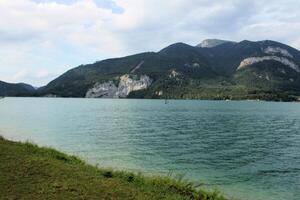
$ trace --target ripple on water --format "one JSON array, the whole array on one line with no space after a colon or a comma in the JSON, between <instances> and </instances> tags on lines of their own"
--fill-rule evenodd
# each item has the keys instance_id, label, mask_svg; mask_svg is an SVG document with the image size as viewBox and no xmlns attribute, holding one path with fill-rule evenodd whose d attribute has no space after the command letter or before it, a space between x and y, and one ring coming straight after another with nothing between
<instances>
[{"instance_id":1,"label":"ripple on water","mask_svg":"<svg viewBox=\"0 0 300 200\"><path fill-rule=\"evenodd\" d=\"M155 100L110 100L26 98L5 98L0 105L0 133L9 138L25 140L29 139L39 144L50 146L66 152L78 155L92 163L98 163L102 166L133 170L138 170L151 174L156 173L169 174L167 173L183 174L187 177L210 188L218 187L227 194L244 199L255 200L276 200L280 199L299 200L300 196L300 104L290 103L255 102L190 101L171 101L166 105L163 101Z\"/></svg>"}]
</instances>

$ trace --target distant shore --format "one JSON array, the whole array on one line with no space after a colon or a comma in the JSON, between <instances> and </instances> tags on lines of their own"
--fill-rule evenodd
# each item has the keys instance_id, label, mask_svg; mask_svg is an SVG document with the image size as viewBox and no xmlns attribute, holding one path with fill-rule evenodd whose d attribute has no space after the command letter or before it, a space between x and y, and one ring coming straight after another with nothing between
<instances>
[{"instance_id":1,"label":"distant shore","mask_svg":"<svg viewBox=\"0 0 300 200\"><path fill-rule=\"evenodd\" d=\"M190 100L209 101L251 101L255 102L255 101L274 102L300 102L300 97L295 97L287 99L264 99L246 98L235 98L231 99L221 98L205 98L201 99L189 98L181 98L183 99L177 98L164 99L160 98L96 98L76 97L70 97L50 96L3 96L1 97L0 95L0 99L9 98L55 98L74 99L118 99L128 99L147 100Z\"/></svg>"}]
</instances>

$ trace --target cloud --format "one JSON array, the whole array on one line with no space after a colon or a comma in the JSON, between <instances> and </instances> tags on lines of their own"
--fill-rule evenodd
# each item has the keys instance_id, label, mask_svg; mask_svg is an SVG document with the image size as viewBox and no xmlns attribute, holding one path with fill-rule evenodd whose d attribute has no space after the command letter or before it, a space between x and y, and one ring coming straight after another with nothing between
<instances>
[{"instance_id":1,"label":"cloud","mask_svg":"<svg viewBox=\"0 0 300 200\"><path fill-rule=\"evenodd\" d=\"M29 74L27 69L22 69L16 73L12 76L11 80L14 81L14 82L24 78Z\"/></svg>"},{"instance_id":2,"label":"cloud","mask_svg":"<svg viewBox=\"0 0 300 200\"><path fill-rule=\"evenodd\" d=\"M53 76L57 76L63 72L59 71L61 72L57 72L51 71L53 72L48 71L48 69L42 69L44 68L38 69L34 69L23 68L19 69L16 69L13 74L13 76L8 77L7 81L12 83L29 82L37 83L44 82L48 82L52 80Z\"/></svg>"},{"instance_id":3,"label":"cloud","mask_svg":"<svg viewBox=\"0 0 300 200\"><path fill-rule=\"evenodd\" d=\"M66 70L84 63L88 63L106 58L122 56L145 51L156 51L174 42L184 42L194 45L207 38L215 38L228 39L237 41L245 39L256 40L268 39L277 40L300 48L300 30L299 17L300 2L296 0L275 0L271 2L264 0L228 0L224 1L208 0L115 0L0 0L0 7L1 16L0 21L0 79L9 81L22 82L27 82L38 85L45 84L60 73Z\"/></svg>"}]
</instances>

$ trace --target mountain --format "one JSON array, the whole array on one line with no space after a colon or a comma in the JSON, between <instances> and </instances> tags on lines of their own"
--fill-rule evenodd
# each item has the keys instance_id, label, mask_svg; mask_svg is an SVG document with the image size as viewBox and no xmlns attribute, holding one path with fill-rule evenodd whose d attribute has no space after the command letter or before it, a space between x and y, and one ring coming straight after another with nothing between
<instances>
[{"instance_id":1,"label":"mountain","mask_svg":"<svg viewBox=\"0 0 300 200\"><path fill-rule=\"evenodd\" d=\"M81 97L118 98L167 98L190 99L248 99L281 100L286 101L299 99L300 93L300 52L296 49L281 43L268 40L255 42L244 40L246 41L236 42L212 39L214 40L206 40L199 45L193 46L182 43L173 44L165 48L158 52L148 52L129 56L121 58L109 59L86 65L82 65L68 71L42 88L38 89L37 94L41 96Z\"/></svg>"},{"instance_id":2,"label":"mountain","mask_svg":"<svg viewBox=\"0 0 300 200\"><path fill-rule=\"evenodd\" d=\"M204 48L210 48L215 47L222 44L229 43L236 43L232 41L223 40L215 39L207 39L203 41L198 45L197 46L197 47Z\"/></svg>"},{"instance_id":3,"label":"mountain","mask_svg":"<svg viewBox=\"0 0 300 200\"><path fill-rule=\"evenodd\" d=\"M24 83L12 84L14 83L8 83L1 81L0 82L0 96L31 96L35 93L36 89L32 86Z\"/></svg>"}]
</instances>

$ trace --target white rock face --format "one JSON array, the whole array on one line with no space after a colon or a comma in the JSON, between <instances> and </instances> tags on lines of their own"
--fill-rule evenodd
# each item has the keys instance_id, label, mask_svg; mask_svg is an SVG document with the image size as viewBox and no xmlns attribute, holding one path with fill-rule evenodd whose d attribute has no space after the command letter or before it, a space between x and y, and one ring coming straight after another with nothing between
<instances>
[{"instance_id":1,"label":"white rock face","mask_svg":"<svg viewBox=\"0 0 300 200\"><path fill-rule=\"evenodd\" d=\"M274 47L270 46L263 50L264 52L264 53L268 54L273 55L277 53L281 54L283 56L293 58L293 55L289 53L286 49L283 49L279 47Z\"/></svg>"},{"instance_id":2,"label":"white rock face","mask_svg":"<svg viewBox=\"0 0 300 200\"><path fill-rule=\"evenodd\" d=\"M279 70L282 74L286 74L286 71L283 69L279 69Z\"/></svg>"},{"instance_id":3,"label":"white rock face","mask_svg":"<svg viewBox=\"0 0 300 200\"><path fill-rule=\"evenodd\" d=\"M124 76L120 77L120 80L118 88L117 96L122 97L126 97L128 96L130 92L135 91L142 90L147 88L151 85L152 81L153 80L149 77L145 75L142 75L139 80L134 80L127 75L122 75Z\"/></svg>"},{"instance_id":4,"label":"white rock face","mask_svg":"<svg viewBox=\"0 0 300 200\"><path fill-rule=\"evenodd\" d=\"M299 73L300 71L299 66L292 61L288 60L287 58L274 56L265 56L263 57L253 57L247 58L242 61L237 69L238 70L242 69L249 66L253 65L253 64L265 61L271 60L279 62L289 67Z\"/></svg>"},{"instance_id":5,"label":"white rock face","mask_svg":"<svg viewBox=\"0 0 300 200\"><path fill-rule=\"evenodd\" d=\"M117 98L116 94L118 90L118 89L113 82L114 81L108 81L110 82L100 83L96 83L93 88L89 89L86 94L86 98Z\"/></svg>"},{"instance_id":6,"label":"white rock face","mask_svg":"<svg viewBox=\"0 0 300 200\"><path fill-rule=\"evenodd\" d=\"M161 96L163 95L163 91L161 89L160 91L156 91L155 93L156 95Z\"/></svg>"},{"instance_id":7,"label":"white rock face","mask_svg":"<svg viewBox=\"0 0 300 200\"><path fill-rule=\"evenodd\" d=\"M152 79L146 75L142 75L139 80L135 80L128 75L127 74L122 76L121 75L118 87L111 81L103 83L96 83L93 88L89 89L86 94L86 98L123 98L128 96L130 92L135 91L136 91L148 88L151 84L152 83Z\"/></svg>"},{"instance_id":8,"label":"white rock face","mask_svg":"<svg viewBox=\"0 0 300 200\"><path fill-rule=\"evenodd\" d=\"M169 78L175 78L180 74L174 70L172 70L169 75Z\"/></svg>"},{"instance_id":9,"label":"white rock face","mask_svg":"<svg viewBox=\"0 0 300 200\"><path fill-rule=\"evenodd\" d=\"M227 43L235 43L235 42L223 40L215 39L207 39L203 41L201 41L203 42L196 46L203 48L210 48L215 47L222 44Z\"/></svg>"},{"instance_id":10,"label":"white rock face","mask_svg":"<svg viewBox=\"0 0 300 200\"><path fill-rule=\"evenodd\" d=\"M192 66L196 68L200 67L201 66L197 63L193 63L193 65Z\"/></svg>"}]
</instances>

